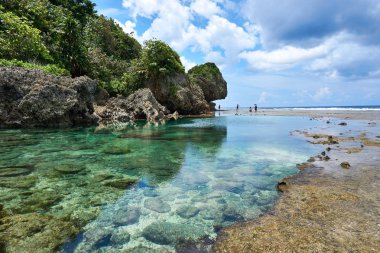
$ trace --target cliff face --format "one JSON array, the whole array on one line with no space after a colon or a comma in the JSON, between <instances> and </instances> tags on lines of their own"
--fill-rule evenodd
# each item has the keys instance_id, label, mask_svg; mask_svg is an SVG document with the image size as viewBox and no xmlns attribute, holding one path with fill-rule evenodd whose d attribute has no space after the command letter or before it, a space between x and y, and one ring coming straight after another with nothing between
<instances>
[{"instance_id":1,"label":"cliff face","mask_svg":"<svg viewBox=\"0 0 380 253\"><path fill-rule=\"evenodd\" d=\"M87 77L71 78L54 76L46 74L39 70L29 70L21 68L0 68L0 127L64 127L76 125L85 125L97 123L97 118L94 114L93 101L94 96L97 85L97 81L92 80Z\"/></svg>"},{"instance_id":2,"label":"cliff face","mask_svg":"<svg viewBox=\"0 0 380 253\"><path fill-rule=\"evenodd\" d=\"M210 102L215 100L224 99L227 95L227 84L217 66L213 63L207 63L205 64L199 65L191 69L188 74L177 73L170 76L160 78L157 80L147 80L145 86L151 89L157 100L171 111L177 111L181 114L201 114L214 109L210 107Z\"/></svg>"}]
</instances>

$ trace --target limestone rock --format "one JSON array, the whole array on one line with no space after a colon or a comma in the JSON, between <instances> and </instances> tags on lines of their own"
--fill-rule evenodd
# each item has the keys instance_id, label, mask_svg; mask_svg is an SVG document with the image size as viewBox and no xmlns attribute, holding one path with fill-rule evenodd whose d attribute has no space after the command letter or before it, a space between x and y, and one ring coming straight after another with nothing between
<instances>
[{"instance_id":1,"label":"limestone rock","mask_svg":"<svg viewBox=\"0 0 380 253\"><path fill-rule=\"evenodd\" d=\"M342 168L349 169L351 166L349 162L345 161L340 164Z\"/></svg>"},{"instance_id":2,"label":"limestone rock","mask_svg":"<svg viewBox=\"0 0 380 253\"><path fill-rule=\"evenodd\" d=\"M169 118L169 111L165 107L158 103L153 94L149 89L145 88L146 89L140 89L126 98L122 96L117 97L109 99L105 107L96 107L96 111L97 115L101 117L103 122L109 123L112 122L127 122L136 120L141 119L145 119L148 121L153 122Z\"/></svg>"},{"instance_id":3,"label":"limestone rock","mask_svg":"<svg viewBox=\"0 0 380 253\"><path fill-rule=\"evenodd\" d=\"M189 75L194 81L202 90L206 101L209 102L220 99L224 99L227 95L227 84L217 66L213 63L207 63L200 65L196 66L189 70Z\"/></svg>"},{"instance_id":4,"label":"limestone rock","mask_svg":"<svg viewBox=\"0 0 380 253\"><path fill-rule=\"evenodd\" d=\"M87 77L81 77L73 79L66 77L59 77L52 75L46 74L39 70L31 70L20 68L0 68L0 109L0 127L64 127L76 125L83 125L92 124L97 122L97 118L94 114L93 101L97 85L97 81L92 80Z\"/></svg>"}]
</instances>

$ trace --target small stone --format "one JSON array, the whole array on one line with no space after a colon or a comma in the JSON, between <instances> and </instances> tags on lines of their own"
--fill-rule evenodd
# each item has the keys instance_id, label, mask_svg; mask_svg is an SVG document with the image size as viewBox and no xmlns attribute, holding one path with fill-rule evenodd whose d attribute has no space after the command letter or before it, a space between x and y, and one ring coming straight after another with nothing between
<instances>
[{"instance_id":1,"label":"small stone","mask_svg":"<svg viewBox=\"0 0 380 253\"><path fill-rule=\"evenodd\" d=\"M342 122L337 125L343 126L346 126L348 124L346 122Z\"/></svg>"},{"instance_id":2,"label":"small stone","mask_svg":"<svg viewBox=\"0 0 380 253\"><path fill-rule=\"evenodd\" d=\"M283 192L287 190L288 188L288 186L286 182L282 181L280 181L279 183L278 181L276 188L279 192Z\"/></svg>"},{"instance_id":3,"label":"small stone","mask_svg":"<svg viewBox=\"0 0 380 253\"><path fill-rule=\"evenodd\" d=\"M350 162L345 161L340 164L342 168L347 169L348 169L352 166L348 163Z\"/></svg>"},{"instance_id":4,"label":"small stone","mask_svg":"<svg viewBox=\"0 0 380 253\"><path fill-rule=\"evenodd\" d=\"M320 155L325 156L326 154L326 152L324 151L320 153L322 154Z\"/></svg>"},{"instance_id":5,"label":"small stone","mask_svg":"<svg viewBox=\"0 0 380 253\"><path fill-rule=\"evenodd\" d=\"M327 146L326 151L330 152L328 151L331 151L331 149L332 148L328 147Z\"/></svg>"},{"instance_id":6,"label":"small stone","mask_svg":"<svg viewBox=\"0 0 380 253\"><path fill-rule=\"evenodd\" d=\"M329 156L325 156L324 159L326 161L330 160L330 157Z\"/></svg>"},{"instance_id":7,"label":"small stone","mask_svg":"<svg viewBox=\"0 0 380 253\"><path fill-rule=\"evenodd\" d=\"M160 213L166 213L170 211L171 209L170 205L158 198L149 198L144 201L144 207L153 211Z\"/></svg>"},{"instance_id":8,"label":"small stone","mask_svg":"<svg viewBox=\"0 0 380 253\"><path fill-rule=\"evenodd\" d=\"M314 157L310 157L307 161L308 162L315 162L315 158Z\"/></svg>"}]
</instances>

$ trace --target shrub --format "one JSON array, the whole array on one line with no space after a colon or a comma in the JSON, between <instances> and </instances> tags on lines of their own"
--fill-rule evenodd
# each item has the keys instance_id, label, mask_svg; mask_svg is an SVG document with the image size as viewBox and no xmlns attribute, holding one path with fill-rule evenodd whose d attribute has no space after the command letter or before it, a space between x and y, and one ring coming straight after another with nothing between
<instances>
[{"instance_id":1,"label":"shrub","mask_svg":"<svg viewBox=\"0 0 380 253\"><path fill-rule=\"evenodd\" d=\"M50 74L58 76L67 76L71 75L69 71L65 69L53 64L43 65L36 64L25 62L18 60L12 60L0 59L0 66L5 67L21 67L29 69L39 69L48 74Z\"/></svg>"}]
</instances>

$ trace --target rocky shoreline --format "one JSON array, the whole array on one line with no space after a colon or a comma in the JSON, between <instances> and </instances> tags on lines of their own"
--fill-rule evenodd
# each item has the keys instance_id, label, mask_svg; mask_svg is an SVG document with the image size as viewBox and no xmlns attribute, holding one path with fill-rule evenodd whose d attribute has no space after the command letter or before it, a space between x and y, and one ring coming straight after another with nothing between
<instances>
[{"instance_id":1,"label":"rocky shoreline","mask_svg":"<svg viewBox=\"0 0 380 253\"><path fill-rule=\"evenodd\" d=\"M66 77L60 77L44 73L43 71L13 67L0 67L0 128L27 128L50 127L64 127L94 125L99 123L103 125L132 122L139 120L145 120L149 122L155 122L178 118L180 115L201 115L210 113L214 108L213 100L226 98L227 94L227 84L215 64L208 63L194 67L189 74L178 73L155 80L146 80L143 87L126 97L120 96L110 98L108 92L98 86L98 81L85 77L72 78ZM204 69L211 69L215 71L211 74L203 75Z\"/></svg>"},{"instance_id":2,"label":"rocky shoreline","mask_svg":"<svg viewBox=\"0 0 380 253\"><path fill-rule=\"evenodd\" d=\"M379 193L380 179L378 174L380 161L379 155L380 137L376 126L380 117L379 113L372 113L370 119L366 113L362 119L371 120L362 122L363 126L354 130L346 127L355 124L355 120L344 121L328 118L331 114L324 112L309 112L301 116L312 116L319 115L318 120L326 122L326 127L320 127L305 131L296 131L292 133L300 138L304 138L312 144L321 146L321 154L309 159L309 161L299 165L300 173L296 175L286 178L278 184L278 189L283 193L271 212L255 220L234 225L223 230L219 235L213 247L213 252L376 252L380 247L380 237L378 217L380 217ZM341 116L346 119L350 118L361 119L355 112L341 112Z\"/></svg>"}]
</instances>

